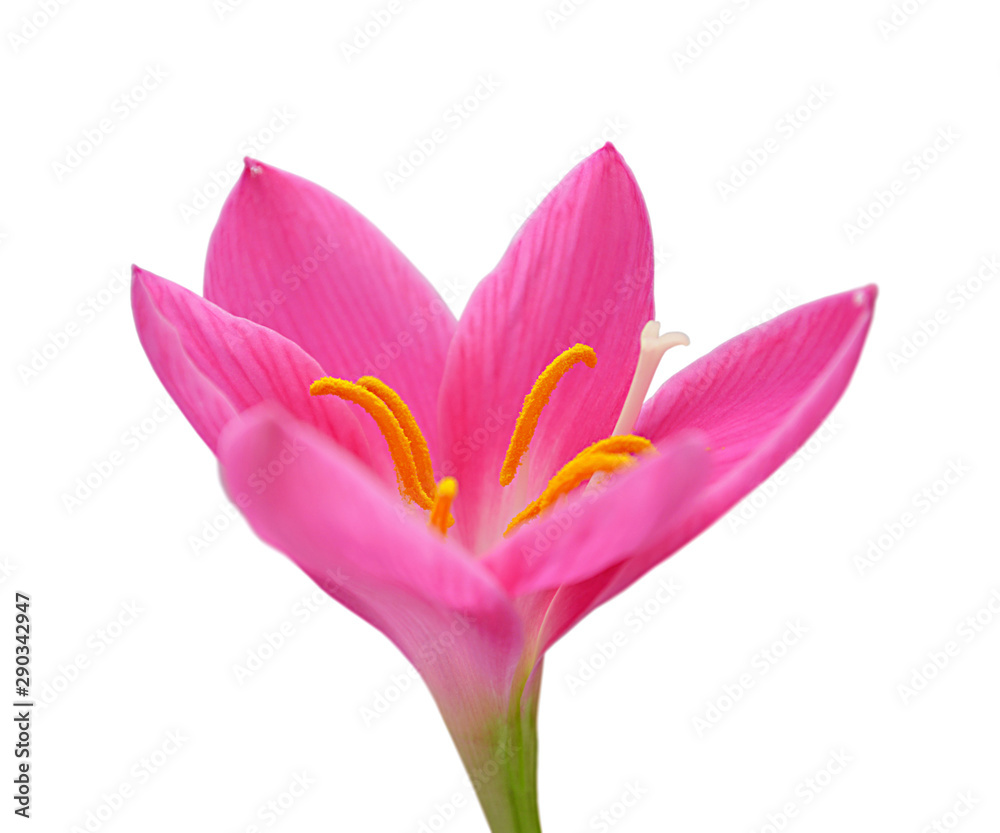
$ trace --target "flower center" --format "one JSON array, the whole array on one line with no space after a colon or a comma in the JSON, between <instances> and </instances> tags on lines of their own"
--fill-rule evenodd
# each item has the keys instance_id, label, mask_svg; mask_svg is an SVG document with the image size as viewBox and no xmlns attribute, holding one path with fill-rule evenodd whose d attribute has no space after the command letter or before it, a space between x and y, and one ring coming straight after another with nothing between
<instances>
[{"instance_id":1,"label":"flower center","mask_svg":"<svg viewBox=\"0 0 1000 833\"><path fill-rule=\"evenodd\" d=\"M310 395L333 395L359 405L374 419L386 442L394 467L401 497L429 512L429 525L444 535L454 522L450 509L457 492L457 481L449 476L435 483L431 457L426 440L410 410L398 394L378 378L366 376L354 383L341 379L325 377L313 382L310 388ZM593 444L579 453L556 473L540 495L512 519L503 535L508 535L522 524L536 517L595 475L606 474L635 465L634 455L656 452L649 439L630 434L659 361L670 346L690 343L682 333L669 333L660 337L657 322L650 322L642 330L639 361L614 434ZM499 476L500 484L505 487L512 483L528 450L542 412L561 378L580 361L590 368L596 367L597 355L591 346L577 344L562 353L544 369L524 399Z\"/></svg>"}]
</instances>

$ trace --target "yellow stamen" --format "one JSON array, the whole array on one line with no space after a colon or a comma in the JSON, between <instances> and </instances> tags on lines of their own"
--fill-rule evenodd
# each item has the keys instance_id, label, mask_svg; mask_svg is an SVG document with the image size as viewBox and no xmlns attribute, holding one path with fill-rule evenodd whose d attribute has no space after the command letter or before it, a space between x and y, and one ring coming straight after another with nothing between
<instances>
[{"instance_id":1,"label":"yellow stamen","mask_svg":"<svg viewBox=\"0 0 1000 833\"><path fill-rule=\"evenodd\" d=\"M542 372L525 398L504 460L500 475L500 484L505 487L513 481L523 456L527 451L536 428L542 410L548 402L562 376L574 365L582 361L590 368L595 367L597 360L596 352L587 345L577 344L562 353Z\"/></svg>"},{"instance_id":2,"label":"yellow stamen","mask_svg":"<svg viewBox=\"0 0 1000 833\"><path fill-rule=\"evenodd\" d=\"M629 454L656 453L656 449L648 439L634 435L614 435L597 442L580 452L577 457L590 453ZM588 488L594 488L598 486L603 478L599 472L589 483Z\"/></svg>"},{"instance_id":3,"label":"yellow stamen","mask_svg":"<svg viewBox=\"0 0 1000 833\"><path fill-rule=\"evenodd\" d=\"M438 529L442 534L446 534L448 528L454 523L454 519L450 516L450 508L457 492L457 481L451 477L444 477L438 485L437 483L435 499L429 521L429 526Z\"/></svg>"},{"instance_id":4,"label":"yellow stamen","mask_svg":"<svg viewBox=\"0 0 1000 833\"><path fill-rule=\"evenodd\" d=\"M655 452L655 447L647 438L634 435L619 435L608 437L593 444L579 453L577 457L591 453L626 454L636 454L649 451Z\"/></svg>"},{"instance_id":5,"label":"yellow stamen","mask_svg":"<svg viewBox=\"0 0 1000 833\"><path fill-rule=\"evenodd\" d=\"M517 526L538 515L556 501L599 472L610 472L634 465L635 461L629 454L608 453L587 449L575 457L557 472L541 495L512 520L503 534L508 536Z\"/></svg>"},{"instance_id":6,"label":"yellow stamen","mask_svg":"<svg viewBox=\"0 0 1000 833\"><path fill-rule=\"evenodd\" d=\"M431 458L427 442L410 410L397 392L375 377L366 376L359 379L357 385L379 397L389 408L401 427L410 445L410 449L418 477L425 494L433 497L437 487L435 482Z\"/></svg>"},{"instance_id":7,"label":"yellow stamen","mask_svg":"<svg viewBox=\"0 0 1000 833\"><path fill-rule=\"evenodd\" d=\"M391 408L377 395L356 384L340 379L325 377L312 383L310 390L311 395L334 395L359 405L374 419L386 442L395 467L400 493L403 497L411 500L423 509L432 509L434 502L421 485L413 455L410 441Z\"/></svg>"}]
</instances>

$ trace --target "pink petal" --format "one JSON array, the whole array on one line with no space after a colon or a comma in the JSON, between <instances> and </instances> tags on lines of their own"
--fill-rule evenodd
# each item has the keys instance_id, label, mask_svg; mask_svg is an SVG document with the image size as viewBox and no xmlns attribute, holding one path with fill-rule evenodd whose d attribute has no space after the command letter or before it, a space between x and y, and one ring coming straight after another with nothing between
<instances>
[{"instance_id":1,"label":"pink petal","mask_svg":"<svg viewBox=\"0 0 1000 833\"><path fill-rule=\"evenodd\" d=\"M706 451L704 438L690 431L661 446L657 457L643 462L633 470L619 474L609 483L597 488L577 490L569 499L535 521L524 524L514 533L481 559L481 563L496 575L510 596L519 596L585 581L643 549L660 536L665 525L684 515L685 508L710 479L711 455Z\"/></svg>"},{"instance_id":2,"label":"pink petal","mask_svg":"<svg viewBox=\"0 0 1000 833\"><path fill-rule=\"evenodd\" d=\"M447 719L456 720L455 711L467 714L503 707L508 702L510 681L522 647L522 625L509 600L487 571L463 551L420 522L400 512L389 492L355 461L311 428L290 418L272 405L263 405L230 424L221 439L219 459L227 493L263 540L282 551L332 596L388 636L424 676Z\"/></svg>"},{"instance_id":3,"label":"pink petal","mask_svg":"<svg viewBox=\"0 0 1000 833\"><path fill-rule=\"evenodd\" d=\"M441 392L440 425L445 458L440 468L458 479L455 534L474 551L483 551L498 540L507 520L540 492L555 471L581 449L610 433L621 410L637 360L641 327L653 318L653 250L647 210L633 175L610 143L572 170L525 223L495 270L478 286L462 316L450 348ZM531 448L529 472L501 493L498 476L522 402L541 372L561 352L579 342L594 347L599 361L593 370L578 364L565 375L542 414Z\"/></svg>"},{"instance_id":4,"label":"pink petal","mask_svg":"<svg viewBox=\"0 0 1000 833\"><path fill-rule=\"evenodd\" d=\"M553 601L547 619L543 643L546 647L591 610L616 595L708 527L767 478L796 451L823 422L844 391L854 371L871 322L877 290L873 285L805 304L726 343L668 380L644 407L635 431L660 444L694 428L706 436L713 464L711 478L680 513L665 520L657 535L620 565L589 584L564 587Z\"/></svg>"},{"instance_id":5,"label":"pink petal","mask_svg":"<svg viewBox=\"0 0 1000 833\"><path fill-rule=\"evenodd\" d=\"M413 412L433 452L437 445L437 399L447 348L455 327L454 317L433 287L378 229L345 202L310 181L249 159L246 169L226 202L210 242L205 279L205 297L234 314L266 326L290 338L317 360L324 374L354 381L365 375L376 376L398 392ZM372 420L362 422L374 452L382 455L385 447Z\"/></svg>"},{"instance_id":6,"label":"pink petal","mask_svg":"<svg viewBox=\"0 0 1000 833\"><path fill-rule=\"evenodd\" d=\"M635 432L658 443L677 433L694 428L705 433L714 456L718 494L736 500L768 476L798 448L822 422L842 394L854 370L871 321L877 289L873 286L834 295L796 308L721 345L668 380L642 408Z\"/></svg>"},{"instance_id":7,"label":"pink petal","mask_svg":"<svg viewBox=\"0 0 1000 833\"><path fill-rule=\"evenodd\" d=\"M235 415L263 401L278 401L291 413L329 435L362 460L369 461L368 445L353 411L340 400L323 401L309 395L309 384L323 375L319 365L297 345L269 329L232 315L183 287L134 266L132 288L133 313L140 340L161 382L204 441L216 452L221 429Z\"/></svg>"}]
</instances>

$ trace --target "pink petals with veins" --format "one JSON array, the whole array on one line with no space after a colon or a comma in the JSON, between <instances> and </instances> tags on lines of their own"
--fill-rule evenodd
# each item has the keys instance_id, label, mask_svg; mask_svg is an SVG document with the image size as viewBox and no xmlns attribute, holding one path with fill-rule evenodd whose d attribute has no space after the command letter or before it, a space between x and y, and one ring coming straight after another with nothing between
<instances>
[{"instance_id":1,"label":"pink petals with veins","mask_svg":"<svg viewBox=\"0 0 1000 833\"><path fill-rule=\"evenodd\" d=\"M139 338L157 375L197 432L218 457L226 490L261 538L287 555L326 591L389 637L424 676L470 773L515 735L523 750L492 783L478 785L478 795L493 829L537 830L534 800L534 721L543 652L573 624L682 547L772 474L817 429L843 393L857 364L874 313L874 285L807 303L732 339L673 376L636 413L637 400L621 415L639 359L640 335L654 316L652 236L645 203L631 171L610 143L573 169L530 217L457 321L432 286L387 238L347 203L311 182L259 162L249 163L225 205L208 247L204 297L136 267L131 300ZM402 397L426 438L437 479L454 476L458 488L449 535L427 527L425 514L401 502L384 438L367 412L334 396L310 397L310 384L324 376L353 381L375 375ZM568 496L503 539L504 527L576 453L613 432L620 420L659 452ZM510 487L497 480L523 398L551 359L580 341L596 350L597 364L566 371L541 414L528 452ZM639 396L653 373L647 362L640 370ZM253 475L278 463L281 474L265 479ZM428 648L455 632L445 652Z\"/></svg>"}]
</instances>

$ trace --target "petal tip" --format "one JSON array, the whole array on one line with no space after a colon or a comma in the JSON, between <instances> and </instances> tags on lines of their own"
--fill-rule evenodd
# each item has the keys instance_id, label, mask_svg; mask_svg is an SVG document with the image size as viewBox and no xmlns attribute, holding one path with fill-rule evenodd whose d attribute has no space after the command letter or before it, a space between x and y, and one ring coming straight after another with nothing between
<instances>
[{"instance_id":1,"label":"petal tip","mask_svg":"<svg viewBox=\"0 0 1000 833\"><path fill-rule=\"evenodd\" d=\"M148 290L151 284L162 279L153 273L133 263L131 272L133 292L137 288Z\"/></svg>"},{"instance_id":2,"label":"petal tip","mask_svg":"<svg viewBox=\"0 0 1000 833\"><path fill-rule=\"evenodd\" d=\"M623 188L627 190L631 198L642 204L642 210L645 214L645 205L639 185L630 167L613 143L609 141L603 146L588 157L578 166L578 170L590 181L603 184L610 183L616 183L615 187Z\"/></svg>"},{"instance_id":3,"label":"petal tip","mask_svg":"<svg viewBox=\"0 0 1000 833\"><path fill-rule=\"evenodd\" d=\"M608 141L592 155L592 158L610 165L620 165L627 168L624 158L612 142Z\"/></svg>"},{"instance_id":4,"label":"petal tip","mask_svg":"<svg viewBox=\"0 0 1000 833\"><path fill-rule=\"evenodd\" d=\"M247 155L244 159L244 176L257 177L264 171L264 167L261 162Z\"/></svg>"},{"instance_id":5,"label":"petal tip","mask_svg":"<svg viewBox=\"0 0 1000 833\"><path fill-rule=\"evenodd\" d=\"M870 323L874 315L874 310L875 304L878 294L878 288L876 284L872 283L848 292L844 294L849 298L848 302L853 308L858 320Z\"/></svg>"},{"instance_id":6,"label":"petal tip","mask_svg":"<svg viewBox=\"0 0 1000 833\"><path fill-rule=\"evenodd\" d=\"M853 302L858 306L866 306L869 308L873 307L878 295L878 286L873 283L854 291Z\"/></svg>"},{"instance_id":7,"label":"petal tip","mask_svg":"<svg viewBox=\"0 0 1000 833\"><path fill-rule=\"evenodd\" d=\"M590 172L602 177L612 173L617 169L622 169L626 172L630 171L624 159L612 142L608 142L582 159L570 175L575 172Z\"/></svg>"}]
</instances>

